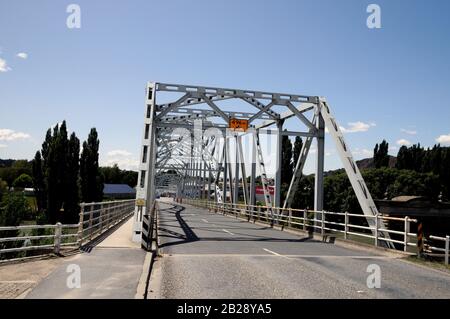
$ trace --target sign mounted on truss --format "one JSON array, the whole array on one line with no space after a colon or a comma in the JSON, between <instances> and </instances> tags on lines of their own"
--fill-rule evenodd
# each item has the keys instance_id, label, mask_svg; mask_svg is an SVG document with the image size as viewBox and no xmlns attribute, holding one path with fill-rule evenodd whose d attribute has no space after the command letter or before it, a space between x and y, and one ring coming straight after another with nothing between
<instances>
[{"instance_id":1,"label":"sign mounted on truss","mask_svg":"<svg viewBox=\"0 0 450 319\"><path fill-rule=\"evenodd\" d=\"M243 119L231 118L229 122L229 128L234 131L239 131L246 132L248 129L249 125L249 121L245 119Z\"/></svg>"}]
</instances>

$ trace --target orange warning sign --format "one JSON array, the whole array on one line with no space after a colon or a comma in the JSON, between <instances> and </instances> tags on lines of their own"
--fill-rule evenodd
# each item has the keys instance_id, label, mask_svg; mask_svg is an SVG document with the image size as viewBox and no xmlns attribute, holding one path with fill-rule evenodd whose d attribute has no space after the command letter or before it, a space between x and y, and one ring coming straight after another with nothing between
<instances>
[{"instance_id":1,"label":"orange warning sign","mask_svg":"<svg viewBox=\"0 0 450 319\"><path fill-rule=\"evenodd\" d=\"M231 118L229 121L229 128L234 130L245 131L243 132L247 131L249 124L248 120L242 119Z\"/></svg>"}]
</instances>

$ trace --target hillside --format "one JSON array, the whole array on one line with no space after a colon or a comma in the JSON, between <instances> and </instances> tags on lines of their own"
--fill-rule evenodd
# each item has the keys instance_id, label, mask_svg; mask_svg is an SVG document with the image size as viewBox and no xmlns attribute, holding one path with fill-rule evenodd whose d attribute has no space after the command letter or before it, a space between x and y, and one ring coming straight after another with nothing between
<instances>
[{"instance_id":1,"label":"hillside","mask_svg":"<svg viewBox=\"0 0 450 319\"><path fill-rule=\"evenodd\" d=\"M367 158L356 161L357 167L361 170L366 169L375 168L373 158ZM389 168L395 168L396 162L397 162L397 158L389 155ZM335 174L343 172L345 170L342 168L340 169L327 171L323 174L326 176Z\"/></svg>"},{"instance_id":2,"label":"hillside","mask_svg":"<svg viewBox=\"0 0 450 319\"><path fill-rule=\"evenodd\" d=\"M355 162L357 163L359 169L362 169L375 168L373 158L367 158ZM397 158L389 155L389 166L390 168L394 168L397 160Z\"/></svg>"}]
</instances>

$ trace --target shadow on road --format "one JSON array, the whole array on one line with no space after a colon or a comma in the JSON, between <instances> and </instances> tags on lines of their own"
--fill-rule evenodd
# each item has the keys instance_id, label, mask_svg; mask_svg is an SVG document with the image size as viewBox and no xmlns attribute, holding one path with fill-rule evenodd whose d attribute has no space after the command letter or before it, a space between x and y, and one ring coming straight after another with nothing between
<instances>
[{"instance_id":1,"label":"shadow on road","mask_svg":"<svg viewBox=\"0 0 450 319\"><path fill-rule=\"evenodd\" d=\"M164 209L160 209L158 232L160 238L176 239L175 240L162 243L159 246L160 248L188 243L198 241L234 242L315 242L320 242L313 239L310 233L309 237L295 239L289 238L281 238L246 234L242 236L236 232L233 237L209 237L199 238L191 227L186 222L181 215L181 212L185 210L184 206L173 205L172 207ZM222 231L219 225L227 226L228 229L244 230L247 228L232 227L228 224L224 224L215 222L216 227L211 226L203 227L196 227L199 229L222 234ZM271 229L270 227L261 227L253 230L259 230L263 231ZM182 233L176 231L177 228L182 230ZM174 215L176 219L170 218Z\"/></svg>"},{"instance_id":2,"label":"shadow on road","mask_svg":"<svg viewBox=\"0 0 450 319\"><path fill-rule=\"evenodd\" d=\"M159 237L173 238L182 239L179 241L163 243L158 247L163 247L196 241L200 240L199 239L193 230L189 226L181 216L181 212L185 210L185 207L176 205L169 208L159 210L159 214L163 213L174 214L178 223L182 230L184 234L181 234L174 231L166 228L164 222L160 222L158 229ZM168 234L162 234L162 232L166 233ZM174 227L171 224L170 227Z\"/></svg>"}]
</instances>

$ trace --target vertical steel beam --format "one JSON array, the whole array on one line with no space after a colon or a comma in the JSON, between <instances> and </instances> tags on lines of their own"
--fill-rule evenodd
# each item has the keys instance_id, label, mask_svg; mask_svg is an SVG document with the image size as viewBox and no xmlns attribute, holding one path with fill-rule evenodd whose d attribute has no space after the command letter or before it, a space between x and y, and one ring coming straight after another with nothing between
<instances>
[{"instance_id":1,"label":"vertical steel beam","mask_svg":"<svg viewBox=\"0 0 450 319\"><path fill-rule=\"evenodd\" d=\"M276 162L275 183L274 206L274 207L278 207L277 208L281 206L281 172L282 166L281 168L282 154L282 137L283 121L278 121L277 124L277 134L276 157Z\"/></svg>"},{"instance_id":2,"label":"vertical steel beam","mask_svg":"<svg viewBox=\"0 0 450 319\"><path fill-rule=\"evenodd\" d=\"M256 178L256 151L257 153L256 147L256 143L252 142L252 155L251 172L250 193L250 205L256 205ZM256 138L254 137L256 136L252 135L252 139Z\"/></svg>"},{"instance_id":3,"label":"vertical steel beam","mask_svg":"<svg viewBox=\"0 0 450 319\"><path fill-rule=\"evenodd\" d=\"M324 195L324 173L325 139L325 125L323 117L318 106L316 116L317 114L317 120L316 124L317 130L317 143L316 164L315 181L314 204L314 211L323 211ZM321 216L316 213L316 219L319 219Z\"/></svg>"},{"instance_id":4,"label":"vertical steel beam","mask_svg":"<svg viewBox=\"0 0 450 319\"><path fill-rule=\"evenodd\" d=\"M223 166L223 185L222 183L223 191L223 203L226 203L227 201L227 184L228 172L227 153L227 138L225 135L224 139L223 152L223 161L224 165Z\"/></svg>"},{"instance_id":5,"label":"vertical steel beam","mask_svg":"<svg viewBox=\"0 0 450 319\"><path fill-rule=\"evenodd\" d=\"M202 199L206 199L206 174L207 170L206 163L205 161L202 161L203 168L202 173L203 171L202 186Z\"/></svg>"},{"instance_id":6,"label":"vertical steel beam","mask_svg":"<svg viewBox=\"0 0 450 319\"><path fill-rule=\"evenodd\" d=\"M233 202L236 204L238 204L239 200L239 175L240 177L239 170L239 162L238 143L238 138L236 134L235 136L235 178L234 197Z\"/></svg>"},{"instance_id":7,"label":"vertical steel beam","mask_svg":"<svg viewBox=\"0 0 450 319\"><path fill-rule=\"evenodd\" d=\"M149 213L154 197L153 196L153 181L150 176L153 172L154 158L156 156L155 145L155 136L156 130L153 122L155 114L156 83L148 83L146 89L145 105L144 126L141 147L141 153L139 166L138 181L136 196L137 202L140 205L136 205L132 238L134 242L141 242L142 238L142 226L143 216Z\"/></svg>"},{"instance_id":8,"label":"vertical steel beam","mask_svg":"<svg viewBox=\"0 0 450 319\"><path fill-rule=\"evenodd\" d=\"M242 178L242 186L243 192L244 202L247 206L249 204L248 187L247 180L247 176L245 166L245 160L242 145L242 136L238 136L236 141L238 146L239 156L240 165Z\"/></svg>"},{"instance_id":9,"label":"vertical steel beam","mask_svg":"<svg viewBox=\"0 0 450 319\"><path fill-rule=\"evenodd\" d=\"M230 155L230 141L228 137L226 140L227 145L226 149L227 151L225 157L226 155L228 166L228 183L230 198L230 202L232 203L234 198L233 197L233 176Z\"/></svg>"}]
</instances>

